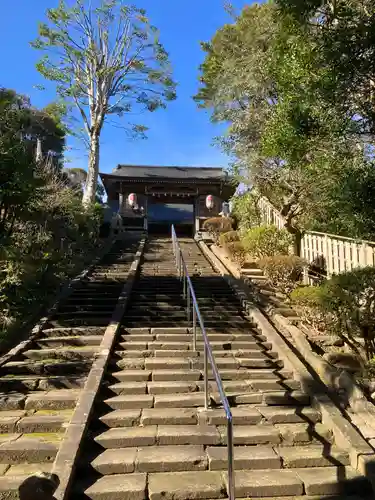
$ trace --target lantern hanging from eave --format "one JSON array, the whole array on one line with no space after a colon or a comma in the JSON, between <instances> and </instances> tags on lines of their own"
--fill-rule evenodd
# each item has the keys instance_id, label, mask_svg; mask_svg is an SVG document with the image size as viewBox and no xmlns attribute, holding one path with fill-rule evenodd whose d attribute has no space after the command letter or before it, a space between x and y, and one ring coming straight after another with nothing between
<instances>
[{"instance_id":1,"label":"lantern hanging from eave","mask_svg":"<svg viewBox=\"0 0 375 500\"><path fill-rule=\"evenodd\" d=\"M214 206L214 199L213 195L207 195L206 200L206 206L208 210L212 210Z\"/></svg>"},{"instance_id":2,"label":"lantern hanging from eave","mask_svg":"<svg viewBox=\"0 0 375 500\"><path fill-rule=\"evenodd\" d=\"M131 208L135 208L137 205L137 195L134 193L130 193L128 197L128 203Z\"/></svg>"}]
</instances>

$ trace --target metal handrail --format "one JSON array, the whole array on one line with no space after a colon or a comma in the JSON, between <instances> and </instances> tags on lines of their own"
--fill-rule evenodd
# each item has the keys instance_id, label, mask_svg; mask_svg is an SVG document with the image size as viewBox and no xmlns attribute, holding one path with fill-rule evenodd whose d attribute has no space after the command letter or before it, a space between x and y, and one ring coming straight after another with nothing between
<instances>
[{"instance_id":1,"label":"metal handrail","mask_svg":"<svg viewBox=\"0 0 375 500\"><path fill-rule=\"evenodd\" d=\"M229 500L235 500L234 458L233 429L233 418L229 403L224 390L222 380L216 364L215 360L200 311L194 290L187 268L181 248L173 224L172 226L172 243L179 279L183 281L183 296L187 301L187 317L189 323L191 318L191 307L192 309L193 339L193 351L197 351L196 341L197 335L197 321L198 321L204 342L204 390L205 410L209 409L210 405L210 400L208 378L208 361L210 362L227 421L227 441L228 463L228 492Z\"/></svg>"}]
</instances>

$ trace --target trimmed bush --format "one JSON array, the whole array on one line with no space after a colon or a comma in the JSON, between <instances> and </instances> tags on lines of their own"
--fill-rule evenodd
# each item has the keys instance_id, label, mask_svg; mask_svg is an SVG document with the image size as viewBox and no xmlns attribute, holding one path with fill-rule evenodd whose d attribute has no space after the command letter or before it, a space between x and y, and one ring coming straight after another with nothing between
<instances>
[{"instance_id":1,"label":"trimmed bush","mask_svg":"<svg viewBox=\"0 0 375 500\"><path fill-rule=\"evenodd\" d=\"M215 241L217 241L221 233L226 233L233 230L233 219L226 217L214 217L208 219L204 221L203 228L205 231L209 232Z\"/></svg>"},{"instance_id":2,"label":"trimmed bush","mask_svg":"<svg viewBox=\"0 0 375 500\"><path fill-rule=\"evenodd\" d=\"M230 241L225 246L228 251L235 262L237 262L241 267L244 263L246 258L246 252L241 242L242 241Z\"/></svg>"},{"instance_id":3,"label":"trimmed bush","mask_svg":"<svg viewBox=\"0 0 375 500\"><path fill-rule=\"evenodd\" d=\"M310 325L317 330L320 331L324 330L326 327L325 315L322 311L321 304L321 295L322 291L320 286L302 286L296 288L291 292L290 297L293 303L293 307L304 322Z\"/></svg>"},{"instance_id":4,"label":"trimmed bush","mask_svg":"<svg viewBox=\"0 0 375 500\"><path fill-rule=\"evenodd\" d=\"M221 234L219 240L220 244L223 246L224 246L231 242L238 242L240 239L239 235L237 231L229 231L225 233L223 233Z\"/></svg>"},{"instance_id":5,"label":"trimmed bush","mask_svg":"<svg viewBox=\"0 0 375 500\"><path fill-rule=\"evenodd\" d=\"M254 257L260 258L267 257L279 254L288 254L289 248L292 243L292 237L285 229L279 230L275 225L261 225L261 226L248 230L244 235L242 239L245 250Z\"/></svg>"},{"instance_id":6,"label":"trimmed bush","mask_svg":"<svg viewBox=\"0 0 375 500\"><path fill-rule=\"evenodd\" d=\"M267 279L272 286L278 289L284 294L289 295L296 287L301 277L306 264L304 260L297 256L293 255L274 255L276 256L265 257L259 261L259 266L263 271Z\"/></svg>"},{"instance_id":7,"label":"trimmed bush","mask_svg":"<svg viewBox=\"0 0 375 500\"><path fill-rule=\"evenodd\" d=\"M322 310L327 316L329 321L328 325L331 330L342 336L347 343L357 352L360 348L360 344L356 339L357 336L361 337L364 342L366 360L369 360L375 356L375 268L371 267L366 267L332 277L331 279L321 286L320 302Z\"/></svg>"},{"instance_id":8,"label":"trimmed bush","mask_svg":"<svg viewBox=\"0 0 375 500\"><path fill-rule=\"evenodd\" d=\"M375 268L367 267L335 276L318 287L305 287L296 290L290 295L304 319L308 319L311 324L315 321L325 326L327 331L340 336L344 341L357 354L363 354L362 343L358 341L358 337L363 339L366 361L372 360L375 353Z\"/></svg>"}]
</instances>

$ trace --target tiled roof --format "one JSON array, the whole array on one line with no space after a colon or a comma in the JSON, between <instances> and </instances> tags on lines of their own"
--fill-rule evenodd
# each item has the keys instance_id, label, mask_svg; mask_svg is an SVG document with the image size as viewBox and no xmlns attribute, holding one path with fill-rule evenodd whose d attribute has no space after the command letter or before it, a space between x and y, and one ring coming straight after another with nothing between
<instances>
[{"instance_id":1,"label":"tiled roof","mask_svg":"<svg viewBox=\"0 0 375 500\"><path fill-rule=\"evenodd\" d=\"M167 179L186 180L190 179L205 180L220 180L224 181L228 178L228 174L222 168L206 167L190 167L168 166L118 165L111 174L104 174L104 176L118 176L128 178L159 179Z\"/></svg>"}]
</instances>

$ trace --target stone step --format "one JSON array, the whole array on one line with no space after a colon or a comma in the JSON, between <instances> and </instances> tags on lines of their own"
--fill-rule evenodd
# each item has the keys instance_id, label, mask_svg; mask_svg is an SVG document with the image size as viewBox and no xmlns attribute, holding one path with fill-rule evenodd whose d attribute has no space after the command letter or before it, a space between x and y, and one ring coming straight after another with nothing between
<instances>
[{"instance_id":1,"label":"stone step","mask_svg":"<svg viewBox=\"0 0 375 500\"><path fill-rule=\"evenodd\" d=\"M149 474L148 479L149 498L153 500L173 500L178 498L179 500L200 499L206 498L212 499L227 498L227 493L224 476L222 473L215 471L195 471L193 472L175 472L158 474L154 473ZM298 482L297 477L294 482ZM302 482L300 484L302 491Z\"/></svg>"},{"instance_id":2,"label":"stone step","mask_svg":"<svg viewBox=\"0 0 375 500\"><path fill-rule=\"evenodd\" d=\"M139 351L148 350L188 350L193 353L193 340L191 335L188 342L176 341L165 341L161 340L149 341L130 341L122 342L118 344L123 350ZM221 351L243 351L251 353L256 357L266 351L270 351L272 347L269 343L265 344L261 344L255 341L251 342L237 341L229 341L223 342L217 341L213 341L209 339L212 350L218 353ZM198 340L197 345L197 350L201 352L204 348L204 343ZM249 357L253 357L250 354Z\"/></svg>"},{"instance_id":3,"label":"stone step","mask_svg":"<svg viewBox=\"0 0 375 500\"><path fill-rule=\"evenodd\" d=\"M340 495L360 494L361 497L371 494L372 490L369 480L351 467L338 466L336 467L314 467L300 468L294 470L304 485L304 490L307 495Z\"/></svg>"},{"instance_id":4,"label":"stone step","mask_svg":"<svg viewBox=\"0 0 375 500\"><path fill-rule=\"evenodd\" d=\"M38 340L42 341L46 341L50 338L59 338L65 336L77 337L88 336L101 336L105 333L105 328L99 327L69 327L71 328L65 327L60 328L47 328L42 331L42 335L48 338L42 338Z\"/></svg>"},{"instance_id":5,"label":"stone step","mask_svg":"<svg viewBox=\"0 0 375 500\"><path fill-rule=\"evenodd\" d=\"M102 304L81 304L76 302L75 305L68 305L60 307L56 316L60 317L65 315L72 316L82 315L89 314L93 314L93 312L97 315L110 315L113 311L116 304L115 298L112 303Z\"/></svg>"},{"instance_id":6,"label":"stone step","mask_svg":"<svg viewBox=\"0 0 375 500\"><path fill-rule=\"evenodd\" d=\"M25 402L25 410L61 410L74 409L78 400L80 394L80 390L67 390L64 389L60 390L50 391L44 392L40 392L28 395Z\"/></svg>"},{"instance_id":7,"label":"stone step","mask_svg":"<svg viewBox=\"0 0 375 500\"><path fill-rule=\"evenodd\" d=\"M116 356L119 358L135 358L139 357L148 358L167 358L186 359L197 358L201 355L197 352L185 350L173 350L169 349L165 350L149 350L127 350L115 351Z\"/></svg>"},{"instance_id":8,"label":"stone step","mask_svg":"<svg viewBox=\"0 0 375 500\"><path fill-rule=\"evenodd\" d=\"M321 421L321 416L318 411L310 407L293 407L283 406L279 407L275 406L257 406L257 410L267 422L274 424L310 423L313 424L317 423Z\"/></svg>"},{"instance_id":9,"label":"stone step","mask_svg":"<svg viewBox=\"0 0 375 500\"><path fill-rule=\"evenodd\" d=\"M102 475L123 474L133 472L155 472L192 471L205 470L207 467L207 456L202 445L178 445L174 446L162 446L142 448L133 448L107 449L92 462L92 467Z\"/></svg>"},{"instance_id":10,"label":"stone step","mask_svg":"<svg viewBox=\"0 0 375 500\"><path fill-rule=\"evenodd\" d=\"M50 359L46 359L42 361L34 361L30 360L24 361L13 361L7 363L0 368L0 372L1 376L10 375L30 375L34 374L38 375L47 374L55 375L64 374L79 374L86 373L90 368L93 360L69 361Z\"/></svg>"},{"instance_id":11,"label":"stone step","mask_svg":"<svg viewBox=\"0 0 375 500\"><path fill-rule=\"evenodd\" d=\"M70 313L67 317L62 317L59 319L57 315L52 319L48 322L53 326L58 328L60 327L69 325L73 327L80 326L97 326L95 327L103 326L107 326L109 322L110 318L110 313L104 315L100 317L95 315L95 316L91 313L84 313L84 315L76 315L72 316Z\"/></svg>"},{"instance_id":12,"label":"stone step","mask_svg":"<svg viewBox=\"0 0 375 500\"><path fill-rule=\"evenodd\" d=\"M196 425L149 425L145 427L136 427L112 428L96 437L95 440L99 445L106 449L160 445L219 445L221 442L221 437L218 428L214 426Z\"/></svg>"},{"instance_id":13,"label":"stone step","mask_svg":"<svg viewBox=\"0 0 375 500\"><path fill-rule=\"evenodd\" d=\"M242 268L240 272L246 276L250 275L257 276L263 276L263 270L258 268L252 268Z\"/></svg>"},{"instance_id":14,"label":"stone step","mask_svg":"<svg viewBox=\"0 0 375 500\"><path fill-rule=\"evenodd\" d=\"M121 395L110 398L105 400L104 402L107 406L113 410L141 409L144 408L152 408L154 405L154 396L145 394L143 395Z\"/></svg>"},{"instance_id":15,"label":"stone step","mask_svg":"<svg viewBox=\"0 0 375 500\"><path fill-rule=\"evenodd\" d=\"M82 293L80 294L72 294L64 303L64 305L74 305L77 303L83 303L81 304L87 303L91 304L92 303L108 303L111 302L112 304L116 297L113 293L113 296L106 294L102 296L86 296Z\"/></svg>"},{"instance_id":16,"label":"stone step","mask_svg":"<svg viewBox=\"0 0 375 500\"><path fill-rule=\"evenodd\" d=\"M88 335L84 336L70 336L54 337L50 337L43 339L37 339L35 342L38 347L43 348L47 347L51 348L52 347L57 348L67 346L95 346L100 344L102 340L102 335Z\"/></svg>"},{"instance_id":17,"label":"stone step","mask_svg":"<svg viewBox=\"0 0 375 500\"><path fill-rule=\"evenodd\" d=\"M125 334L121 335L122 341L121 346L123 343L138 342L146 343L155 341L162 342L179 342L177 343L185 342L191 345L193 340L192 332L188 333L173 334L163 333L156 334L149 332L145 333L139 333ZM243 334L228 334L212 333L208 332L207 335L210 342L221 342L225 344L232 342L249 342L253 344L259 345L260 339L258 339L257 335L253 333ZM197 328L197 336L198 342L201 337L200 330ZM264 349L268 344L264 344Z\"/></svg>"},{"instance_id":18,"label":"stone step","mask_svg":"<svg viewBox=\"0 0 375 500\"><path fill-rule=\"evenodd\" d=\"M286 405L310 405L310 396L304 392L298 391L276 391L274 392L264 392L263 397L264 404L269 405L275 406Z\"/></svg>"},{"instance_id":19,"label":"stone step","mask_svg":"<svg viewBox=\"0 0 375 500\"><path fill-rule=\"evenodd\" d=\"M89 359L93 358L98 351L98 346L83 346L79 347L69 346L70 347L51 348L47 348L32 350L28 350L23 352L23 356L29 359L34 360L56 359L65 360L74 360Z\"/></svg>"},{"instance_id":20,"label":"stone step","mask_svg":"<svg viewBox=\"0 0 375 500\"><path fill-rule=\"evenodd\" d=\"M204 381L139 381L133 382L125 381L110 385L107 387L117 395L136 394L151 394L155 395L159 394L188 393L204 391ZM296 402L295 395L290 400L289 392L300 388L300 382L294 380L276 381L268 380L262 381L246 380L236 381L224 381L223 386L225 391L232 394L238 392L238 393L271 392L273 393L279 389L289 390L287 400L284 404L290 403L291 401ZM211 392L217 392L217 387L216 382L209 382L208 387ZM299 395L297 402L301 402Z\"/></svg>"},{"instance_id":21,"label":"stone step","mask_svg":"<svg viewBox=\"0 0 375 500\"><path fill-rule=\"evenodd\" d=\"M37 434L19 434L7 435L5 442L0 443L0 464L38 463L41 462L53 462L58 450L63 434L44 433L42 437Z\"/></svg>"},{"instance_id":22,"label":"stone step","mask_svg":"<svg viewBox=\"0 0 375 500\"><path fill-rule=\"evenodd\" d=\"M204 406L204 393L191 393L189 394L160 394L155 396L154 405L155 408L174 408L195 407Z\"/></svg>"},{"instance_id":23,"label":"stone step","mask_svg":"<svg viewBox=\"0 0 375 500\"><path fill-rule=\"evenodd\" d=\"M183 319L178 320L171 318L165 318L157 317L153 319L142 316L143 317L131 317L127 315L127 328L133 328L142 323L145 326L155 326L156 323L160 327L167 327L173 325L177 327L185 324L187 327L187 322ZM243 320L239 321L233 320L222 320L219 318L214 321L209 319L205 319L205 327L210 328L215 327L222 330L233 327L246 332L249 328Z\"/></svg>"},{"instance_id":24,"label":"stone step","mask_svg":"<svg viewBox=\"0 0 375 500\"><path fill-rule=\"evenodd\" d=\"M119 358L135 358L139 357L146 358L167 358L180 359L182 358L195 360L200 359L204 362L204 355L202 350L198 351L188 350L188 346L181 345L182 349L171 349L169 348L165 350L161 349L151 350L125 350L115 351L116 356ZM243 349L237 350L219 350L213 349L214 357L223 368L228 367L237 366L238 362L235 361L235 358L240 358L266 360L275 360L277 357L277 353L272 351L267 352L260 350L247 350ZM73 349L72 352L74 354Z\"/></svg>"},{"instance_id":25,"label":"stone step","mask_svg":"<svg viewBox=\"0 0 375 500\"><path fill-rule=\"evenodd\" d=\"M313 467L317 468L322 467L349 465L350 463L349 454L346 452L333 447L324 447L321 445L310 445L308 446L280 447L276 450L281 459L284 468L306 468Z\"/></svg>"},{"instance_id":26,"label":"stone step","mask_svg":"<svg viewBox=\"0 0 375 500\"><path fill-rule=\"evenodd\" d=\"M248 406L238 407L231 408L234 426L245 425L255 425L260 423L262 419L262 416L257 409L258 408ZM223 409L210 409L208 410L200 409L197 411L198 419L199 424L217 425L226 425L227 421L225 413Z\"/></svg>"},{"instance_id":27,"label":"stone step","mask_svg":"<svg viewBox=\"0 0 375 500\"><path fill-rule=\"evenodd\" d=\"M0 378L0 391L5 393L8 392L19 392L23 393L29 391L43 390L41 391L51 390L57 388L69 389L74 388L83 388L85 381L85 377L48 377L40 375L18 375L14 376L6 376Z\"/></svg>"},{"instance_id":28,"label":"stone step","mask_svg":"<svg viewBox=\"0 0 375 500\"><path fill-rule=\"evenodd\" d=\"M84 498L94 500L123 500L127 499L136 500L146 500L146 490L147 474L143 473L137 473L133 474L124 474L108 476L104 476L98 480L91 486L84 491ZM79 493L82 488L78 483L76 489Z\"/></svg>"},{"instance_id":29,"label":"stone step","mask_svg":"<svg viewBox=\"0 0 375 500\"><path fill-rule=\"evenodd\" d=\"M105 449L116 448L150 446L157 445L225 445L227 441L227 429L221 416L211 417L213 421L219 421L224 424L219 426L199 423L194 425L188 424L153 424L149 422L177 421L181 418L189 419L194 417L192 413L179 417L178 413L171 412L170 418L167 413L147 412L140 419L141 426L129 426L121 427L117 426L121 417L128 423L137 421L135 414L122 416L115 418L110 415L102 417L102 421L115 425L97 436L94 440ZM234 427L234 445L239 446L251 446L260 445L277 446L281 444L285 447L299 445L305 445L311 443L315 435L313 429L307 424L283 424L273 425L264 423L256 424L260 417L254 414L248 416L237 414L235 419L243 423ZM313 464L313 460L317 461L318 452L311 452L311 456L305 455ZM251 417L255 418L250 426L246 422L251 421ZM298 464L298 458L294 457L294 463ZM321 463L328 465L329 461L324 462L322 458ZM345 456L341 454L341 459L345 461ZM204 421L199 415L199 422ZM293 460L291 452L289 460ZM322 455L322 447L319 451ZM287 464L288 457L285 458Z\"/></svg>"},{"instance_id":30,"label":"stone step","mask_svg":"<svg viewBox=\"0 0 375 500\"><path fill-rule=\"evenodd\" d=\"M254 373L254 377L258 380L263 378L263 373L267 380L271 375L276 376L273 374L278 373L273 369L264 369L260 368L247 370L242 368L240 369L220 369L220 375L222 380L246 380L251 379L251 373ZM213 380L212 374L209 370L209 379Z\"/></svg>"},{"instance_id":31,"label":"stone step","mask_svg":"<svg viewBox=\"0 0 375 500\"><path fill-rule=\"evenodd\" d=\"M250 378L249 380L249 384L252 390L256 391L267 392L271 392L281 390L287 390L289 391L298 390L302 387L300 381L292 379L276 380L266 380Z\"/></svg>"},{"instance_id":32,"label":"stone step","mask_svg":"<svg viewBox=\"0 0 375 500\"><path fill-rule=\"evenodd\" d=\"M47 414L43 412L37 412L30 416L26 416L20 419L16 424L15 429L17 432L28 433L40 433L63 432L66 428L72 416L72 411L61 411L53 413ZM1 424L1 412L0 414L0 426Z\"/></svg>"},{"instance_id":33,"label":"stone step","mask_svg":"<svg viewBox=\"0 0 375 500\"><path fill-rule=\"evenodd\" d=\"M278 360L267 358L239 358L241 357L233 358L228 358L215 356L215 360L218 368L219 368L220 372L228 370L232 370L242 368L246 369L267 368L282 368L283 364L282 360ZM196 360L192 360L192 368L197 369L203 370L204 366L204 362L201 358Z\"/></svg>"},{"instance_id":34,"label":"stone step","mask_svg":"<svg viewBox=\"0 0 375 500\"><path fill-rule=\"evenodd\" d=\"M234 451L234 464L235 470L248 469L252 470L261 469L280 469L282 464L281 458L277 454L272 447L259 445L260 446L235 446ZM228 452L227 447L207 447L206 451L208 459L209 470L213 471L218 470L228 470Z\"/></svg>"}]
</instances>

